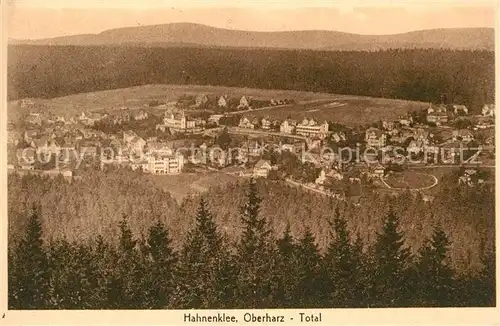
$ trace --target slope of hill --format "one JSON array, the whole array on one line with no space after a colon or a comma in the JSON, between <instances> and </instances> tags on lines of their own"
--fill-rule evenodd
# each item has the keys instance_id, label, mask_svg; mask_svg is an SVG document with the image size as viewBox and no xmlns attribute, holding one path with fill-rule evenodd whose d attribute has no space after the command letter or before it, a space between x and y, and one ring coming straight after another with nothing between
<instances>
[{"instance_id":1,"label":"slope of hill","mask_svg":"<svg viewBox=\"0 0 500 326\"><path fill-rule=\"evenodd\" d=\"M12 100L27 97L50 98L79 93L151 84L188 84L292 90L391 98L429 102L459 103L475 109L493 100L494 88L494 53L489 51L458 51L433 49L401 50L391 50L372 52L360 52L260 49L223 49L188 47L154 48L119 46L54 46L10 45L8 51L8 98Z\"/></svg>"},{"instance_id":2,"label":"slope of hill","mask_svg":"<svg viewBox=\"0 0 500 326\"><path fill-rule=\"evenodd\" d=\"M490 28L462 28L426 30L392 35L363 35L333 31L303 31L261 32L221 29L193 23L173 23L169 24L134 27L127 27L108 30L98 34L86 34L35 40L10 40L10 44L59 45L115 45L166 46L192 45L222 47L238 47L253 48L258 47L288 49L345 50L372 50L394 48L440 48L476 50L494 50L494 30Z\"/></svg>"}]
</instances>

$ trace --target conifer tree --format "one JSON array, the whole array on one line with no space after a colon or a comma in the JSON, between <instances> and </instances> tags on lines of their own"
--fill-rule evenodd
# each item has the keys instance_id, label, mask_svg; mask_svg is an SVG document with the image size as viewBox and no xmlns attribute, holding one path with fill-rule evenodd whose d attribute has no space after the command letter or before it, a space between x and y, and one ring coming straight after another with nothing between
<instances>
[{"instance_id":1,"label":"conifer tree","mask_svg":"<svg viewBox=\"0 0 500 326\"><path fill-rule=\"evenodd\" d=\"M24 237L19 243L14 252L14 262L12 266L9 266L9 273L12 271L9 287L13 292L12 298L13 302L8 304L15 309L41 309L48 308L49 302L50 273L48 259L42 238L42 226L39 217L40 212L38 208L33 208L32 212L29 218Z\"/></svg>"},{"instance_id":2,"label":"conifer tree","mask_svg":"<svg viewBox=\"0 0 500 326\"><path fill-rule=\"evenodd\" d=\"M146 256L145 261L146 272L144 276L143 287L145 300L144 307L152 309L159 309L166 308L172 295L174 289L174 285L173 281L177 259L177 256L172 247L171 241L168 231L162 222L158 219L156 223L149 228L148 237L146 241L145 252Z\"/></svg>"},{"instance_id":3,"label":"conifer tree","mask_svg":"<svg viewBox=\"0 0 500 326\"><path fill-rule=\"evenodd\" d=\"M15 250L11 244L9 244L8 249L8 309L15 309L20 307L18 300L19 297L18 292L19 291L17 281L17 275L13 272L16 271L17 273L18 268L16 265L15 254Z\"/></svg>"},{"instance_id":4,"label":"conifer tree","mask_svg":"<svg viewBox=\"0 0 500 326\"><path fill-rule=\"evenodd\" d=\"M363 268L362 242L358 235L355 245L351 244L351 237L347 227L347 223L346 219L342 217L339 211L339 205L335 209L335 217L330 225L333 230L329 233L332 239L328 246L325 261L329 276L330 298L332 307L340 307L349 308L362 306L365 292L362 286Z\"/></svg>"},{"instance_id":5,"label":"conifer tree","mask_svg":"<svg viewBox=\"0 0 500 326\"><path fill-rule=\"evenodd\" d=\"M91 262L88 267L95 271L94 288L92 298L93 308L119 308L116 304L116 299L114 296L114 292L116 289L112 287L116 282L116 261L119 259L115 249L107 242L104 239L100 234L92 243Z\"/></svg>"},{"instance_id":6,"label":"conifer tree","mask_svg":"<svg viewBox=\"0 0 500 326\"><path fill-rule=\"evenodd\" d=\"M237 273L236 258L233 252L231 250L230 241L225 234L222 238L222 246L215 265L215 278L214 283L216 296L217 298L215 306L219 308L235 308L235 297L237 290Z\"/></svg>"},{"instance_id":7,"label":"conifer tree","mask_svg":"<svg viewBox=\"0 0 500 326\"><path fill-rule=\"evenodd\" d=\"M352 248L353 262L354 266L353 271L354 276L351 278L354 283L352 293L352 305L349 307L367 307L370 301L370 291L369 286L372 275L370 268L370 260L368 255L364 251L364 244L361 236L358 231Z\"/></svg>"},{"instance_id":8,"label":"conifer tree","mask_svg":"<svg viewBox=\"0 0 500 326\"><path fill-rule=\"evenodd\" d=\"M273 266L272 279L274 296L273 294L273 306L281 308L293 308L295 305L298 280L298 267L296 253L297 246L294 238L291 232L289 223L287 223L285 230L281 238L276 241L276 249L274 255L276 258Z\"/></svg>"},{"instance_id":9,"label":"conifer tree","mask_svg":"<svg viewBox=\"0 0 500 326\"><path fill-rule=\"evenodd\" d=\"M398 231L399 221L392 208L390 208L381 230L377 235L374 251L375 266L373 284L374 293L372 295L373 300L372 304L376 306L389 307L404 306L408 301L408 297L412 295L408 275L408 270L410 263L410 254L408 248L404 248L404 240L402 232Z\"/></svg>"},{"instance_id":10,"label":"conifer tree","mask_svg":"<svg viewBox=\"0 0 500 326\"><path fill-rule=\"evenodd\" d=\"M447 265L447 256L450 244L451 244L442 228L436 227L431 238L419 249L419 259L417 266L418 284L416 298L418 306L430 306L434 307L438 306L442 307L449 306L453 306L452 302L454 290L453 270Z\"/></svg>"},{"instance_id":11,"label":"conifer tree","mask_svg":"<svg viewBox=\"0 0 500 326\"><path fill-rule=\"evenodd\" d=\"M196 217L196 225L188 234L180 256L179 271L178 287L173 305L180 308L217 308L223 306L224 302L231 301L232 296L230 292L231 286L225 283L231 283L231 266L228 252L224 247L223 238L217 229L217 227L204 199L202 198L200 202Z\"/></svg>"},{"instance_id":12,"label":"conifer tree","mask_svg":"<svg viewBox=\"0 0 500 326\"><path fill-rule=\"evenodd\" d=\"M483 249L483 253L481 256L481 260L483 264L483 268L480 270L478 278L480 284L477 288L481 291L482 295L478 296L480 298L477 303L478 306L489 307L496 307L496 272L495 263L496 259L494 250Z\"/></svg>"},{"instance_id":13,"label":"conifer tree","mask_svg":"<svg viewBox=\"0 0 500 326\"><path fill-rule=\"evenodd\" d=\"M137 248L137 242L134 238L125 215L119 223L120 234L119 238L117 270L117 278L115 279L113 288L117 295L115 303L120 309L142 309L145 301L143 297L144 292L141 286L142 280L144 273L144 266L141 266L139 254Z\"/></svg>"},{"instance_id":14,"label":"conifer tree","mask_svg":"<svg viewBox=\"0 0 500 326\"><path fill-rule=\"evenodd\" d=\"M221 149L226 150L228 149L231 143L231 138L228 132L227 127L225 127L217 137L216 136L215 142Z\"/></svg>"},{"instance_id":15,"label":"conifer tree","mask_svg":"<svg viewBox=\"0 0 500 326\"><path fill-rule=\"evenodd\" d=\"M96 270L91 267L91 254L90 249L86 244L69 243L65 238L51 243L48 249L49 253L49 262L51 271L50 302L51 307L57 309L85 309L92 308L95 303L94 293L96 286Z\"/></svg>"},{"instance_id":16,"label":"conifer tree","mask_svg":"<svg viewBox=\"0 0 500 326\"><path fill-rule=\"evenodd\" d=\"M495 255L494 248L485 248L485 244L484 241L481 245L482 253L480 257L483 267L476 273L472 273L465 275L463 275L458 279L459 287L456 292L457 305L468 307L495 307L496 300Z\"/></svg>"},{"instance_id":17,"label":"conifer tree","mask_svg":"<svg viewBox=\"0 0 500 326\"><path fill-rule=\"evenodd\" d=\"M317 307L322 307L325 301L326 291L326 273L323 268L321 255L315 241L315 239L309 228L306 228L303 236L300 240L297 247L298 282L297 291L295 294L297 299L296 303L296 307L312 308Z\"/></svg>"},{"instance_id":18,"label":"conifer tree","mask_svg":"<svg viewBox=\"0 0 500 326\"><path fill-rule=\"evenodd\" d=\"M249 185L246 202L240 209L243 228L243 232L237 247L238 265L238 297L240 301L240 306L248 308L265 308L271 300L270 281L270 272L272 265L271 256L272 250L272 246L270 238L270 232L265 218L259 216L259 212L261 199L258 194L255 182L252 180Z\"/></svg>"},{"instance_id":19,"label":"conifer tree","mask_svg":"<svg viewBox=\"0 0 500 326\"><path fill-rule=\"evenodd\" d=\"M496 284L495 263L496 259L494 250L485 250L481 256L481 260L483 264L480 274L481 288L483 288L483 299L479 304L484 307L496 307Z\"/></svg>"}]
</instances>

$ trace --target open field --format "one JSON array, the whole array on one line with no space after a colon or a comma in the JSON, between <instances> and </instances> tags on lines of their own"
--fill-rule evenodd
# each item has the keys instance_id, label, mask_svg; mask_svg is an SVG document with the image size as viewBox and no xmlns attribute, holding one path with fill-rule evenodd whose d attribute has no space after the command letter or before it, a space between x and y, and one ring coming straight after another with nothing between
<instances>
[{"instance_id":1,"label":"open field","mask_svg":"<svg viewBox=\"0 0 500 326\"><path fill-rule=\"evenodd\" d=\"M388 176L384 178L385 183L392 188L401 189L413 189L430 188L438 182L437 178L431 174L427 173L427 171L417 171L410 170L398 173L393 173Z\"/></svg>"},{"instance_id":2,"label":"open field","mask_svg":"<svg viewBox=\"0 0 500 326\"><path fill-rule=\"evenodd\" d=\"M219 96L223 94L237 98L244 95L257 99L293 99L297 103L289 107L281 107L260 112L249 112L248 115L261 116L267 116L278 119L284 119L290 116L295 119L301 119L306 117L352 125L374 122L383 119L395 119L406 112L425 107L426 103L410 101L343 95L285 90L271 90L210 86L184 85L148 85L135 87L79 94L49 99L36 99L33 110L53 113L60 115L78 115L82 110L99 111L117 109L124 106L131 107L142 107L153 112L153 108L149 109L147 105L154 100L165 102L175 101L180 95L193 95L204 93L210 96ZM14 119L21 114L26 113L21 110L16 102L10 102L8 106L9 118Z\"/></svg>"},{"instance_id":3,"label":"open field","mask_svg":"<svg viewBox=\"0 0 500 326\"><path fill-rule=\"evenodd\" d=\"M203 93L209 96L217 96L226 95L237 98L244 95L258 99L264 99L275 98L279 99L292 98L298 101L309 101L334 97L328 94L282 90L268 90L245 88L210 86L186 85L156 85L149 85L77 94L49 99L35 99L36 107L42 110L46 110L59 114L74 114L79 113L83 110L107 110L119 108L123 106L134 107L148 105L151 101L156 100L162 102L167 102L176 101L181 95L195 95ZM16 108L16 103L10 102L9 107Z\"/></svg>"},{"instance_id":4,"label":"open field","mask_svg":"<svg viewBox=\"0 0 500 326\"><path fill-rule=\"evenodd\" d=\"M453 172L458 170L461 168L458 166L448 166L444 167L426 166L427 167L415 168L415 167L408 170L411 171L422 172L427 174L431 174L435 176L439 179L440 179L444 176L448 175ZM480 165L479 168L488 171L488 173L490 177L488 180L494 181L495 179L495 168L485 167Z\"/></svg>"},{"instance_id":5,"label":"open field","mask_svg":"<svg viewBox=\"0 0 500 326\"><path fill-rule=\"evenodd\" d=\"M237 177L218 172L208 172L206 173L184 173L177 175L150 175L150 177L158 187L170 193L179 204L186 196L201 193L206 191L211 187L239 181Z\"/></svg>"},{"instance_id":6,"label":"open field","mask_svg":"<svg viewBox=\"0 0 500 326\"><path fill-rule=\"evenodd\" d=\"M338 96L322 103L307 103L297 104L290 107L280 108L263 112L249 112L244 116L255 117L260 117L267 116L273 119L283 120L290 116L292 119L301 120L305 118L313 118L318 121L329 121L346 125L353 126L371 123L381 120L393 120L397 119L408 112L425 108L426 103L398 100L348 96Z\"/></svg>"},{"instance_id":7,"label":"open field","mask_svg":"<svg viewBox=\"0 0 500 326\"><path fill-rule=\"evenodd\" d=\"M437 185L429 189L422 190L422 193L428 195L433 195L437 194L440 190L442 185L442 178L449 175L454 172L458 171L461 168L457 166L438 167L426 166L428 167L417 168L413 167L405 171L405 178L402 182L400 179L393 180L385 178L385 181L394 188L402 186L404 190L407 184L413 182L416 178L421 177L424 181L415 181L416 186L417 184L427 182L426 180L431 181L428 177L432 176L436 177L438 181ZM490 184L495 182L495 169L491 168L484 168L488 172L488 176L485 181ZM378 189L383 192L390 192L399 191L396 189L389 189L386 187ZM425 174L427 177L424 177Z\"/></svg>"}]
</instances>

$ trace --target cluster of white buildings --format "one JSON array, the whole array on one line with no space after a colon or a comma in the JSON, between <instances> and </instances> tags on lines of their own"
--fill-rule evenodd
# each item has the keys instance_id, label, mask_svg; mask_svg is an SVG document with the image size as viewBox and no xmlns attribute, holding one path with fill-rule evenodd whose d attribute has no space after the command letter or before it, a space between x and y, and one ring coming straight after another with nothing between
<instances>
[{"instance_id":1,"label":"cluster of white buildings","mask_svg":"<svg viewBox=\"0 0 500 326\"><path fill-rule=\"evenodd\" d=\"M324 139L329 135L329 126L327 121L320 123L313 119L308 119L306 118L300 122L290 119L286 119L280 123L279 121L273 121L268 118L263 118L260 122L260 126L262 130L269 130L279 126L279 132L283 134L294 134L306 137ZM259 121L256 119L250 119L247 117L242 117L238 125L240 128L251 129L256 129Z\"/></svg>"},{"instance_id":2,"label":"cluster of white buildings","mask_svg":"<svg viewBox=\"0 0 500 326\"><path fill-rule=\"evenodd\" d=\"M438 126L448 123L450 116L468 115L470 110L464 105L446 105L442 104L437 106L429 105L427 110L427 114L426 118L427 122L436 124ZM481 110L481 115L484 117L494 117L495 113L495 104L484 104Z\"/></svg>"},{"instance_id":3,"label":"cluster of white buildings","mask_svg":"<svg viewBox=\"0 0 500 326\"><path fill-rule=\"evenodd\" d=\"M327 121L320 123L316 122L313 118L309 119L305 118L303 121L295 126L295 133L299 135L307 137L324 139L328 136L328 132L329 126ZM280 128L281 131L281 125Z\"/></svg>"},{"instance_id":4,"label":"cluster of white buildings","mask_svg":"<svg viewBox=\"0 0 500 326\"><path fill-rule=\"evenodd\" d=\"M133 160L129 163L132 170L136 170L140 169L142 172L149 173L158 175L167 174L177 174L181 173L184 166L184 156L180 154L172 154L168 155L164 154L148 154L142 159L138 161Z\"/></svg>"},{"instance_id":5,"label":"cluster of white buildings","mask_svg":"<svg viewBox=\"0 0 500 326\"><path fill-rule=\"evenodd\" d=\"M128 155L124 161L123 152L119 153L118 161L122 162L126 162L134 171L139 169L146 173L159 174L177 174L181 172L184 166L184 156L179 153L175 153L165 144L152 141L147 142L132 131L127 131L123 133L123 142Z\"/></svg>"},{"instance_id":6,"label":"cluster of white buildings","mask_svg":"<svg viewBox=\"0 0 500 326\"><path fill-rule=\"evenodd\" d=\"M200 94L195 97L195 102L194 107L198 108L207 103L209 100L206 94ZM217 106L221 108L228 108L230 99L228 95L221 95L217 100ZM236 108L242 110L251 108L249 100L243 95L240 99L239 104Z\"/></svg>"},{"instance_id":7,"label":"cluster of white buildings","mask_svg":"<svg viewBox=\"0 0 500 326\"><path fill-rule=\"evenodd\" d=\"M184 111L179 112L165 112L164 120L162 125L157 125L155 129L164 131L168 129L172 133L194 133L199 132L203 130L203 122L198 120L192 119L185 115Z\"/></svg>"}]
</instances>

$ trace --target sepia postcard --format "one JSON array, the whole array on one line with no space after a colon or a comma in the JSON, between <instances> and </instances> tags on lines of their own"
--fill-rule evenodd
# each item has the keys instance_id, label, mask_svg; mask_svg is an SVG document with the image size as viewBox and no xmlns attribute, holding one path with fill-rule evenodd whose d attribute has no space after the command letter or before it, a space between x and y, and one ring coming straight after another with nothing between
<instances>
[{"instance_id":1,"label":"sepia postcard","mask_svg":"<svg viewBox=\"0 0 500 326\"><path fill-rule=\"evenodd\" d=\"M415 324L498 325L496 182L495 38L497 2L425 1L245 1L56 1L2 0L1 165L0 325L57 324L256 325Z\"/></svg>"}]
</instances>

